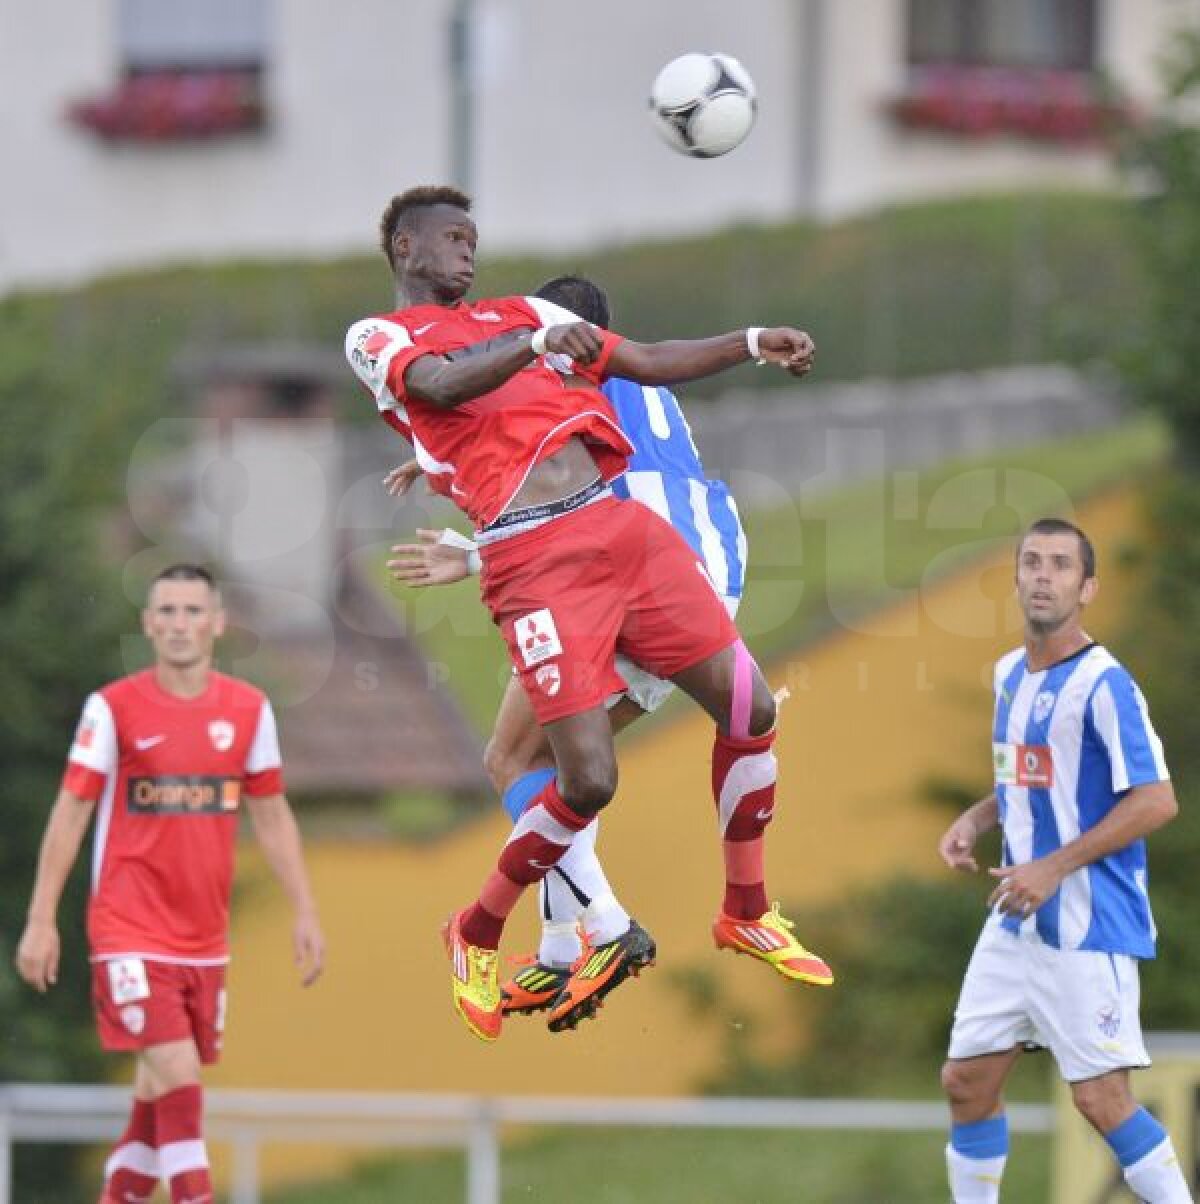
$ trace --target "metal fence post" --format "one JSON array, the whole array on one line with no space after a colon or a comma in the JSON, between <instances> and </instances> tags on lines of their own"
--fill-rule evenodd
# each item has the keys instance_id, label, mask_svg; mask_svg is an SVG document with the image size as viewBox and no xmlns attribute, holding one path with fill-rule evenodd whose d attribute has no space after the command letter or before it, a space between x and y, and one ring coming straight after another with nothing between
<instances>
[{"instance_id":1,"label":"metal fence post","mask_svg":"<svg viewBox=\"0 0 1200 1204\"><path fill-rule=\"evenodd\" d=\"M11 1204L12 1138L10 1113L6 1107L0 1110L0 1204Z\"/></svg>"},{"instance_id":2,"label":"metal fence post","mask_svg":"<svg viewBox=\"0 0 1200 1204\"><path fill-rule=\"evenodd\" d=\"M233 1161L231 1191L231 1204L259 1204L260 1200L259 1188L258 1135L256 1130L240 1130L232 1141Z\"/></svg>"},{"instance_id":3,"label":"metal fence post","mask_svg":"<svg viewBox=\"0 0 1200 1204\"><path fill-rule=\"evenodd\" d=\"M467 1204L500 1204L500 1159L495 1117L492 1108L484 1101L470 1123L467 1147Z\"/></svg>"}]
</instances>

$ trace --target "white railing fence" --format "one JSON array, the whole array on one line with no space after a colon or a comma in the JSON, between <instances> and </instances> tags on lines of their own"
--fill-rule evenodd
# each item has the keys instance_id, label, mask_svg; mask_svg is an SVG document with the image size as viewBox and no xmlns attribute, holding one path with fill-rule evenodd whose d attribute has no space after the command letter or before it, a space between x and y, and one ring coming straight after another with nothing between
<instances>
[{"instance_id":1,"label":"white railing fence","mask_svg":"<svg viewBox=\"0 0 1200 1204\"><path fill-rule=\"evenodd\" d=\"M233 1153L231 1204L260 1204L259 1150L263 1144L312 1142L382 1148L460 1148L467 1160L466 1204L499 1204L501 1179L499 1130L506 1125L777 1129L863 1131L947 1131L950 1117L943 1103L847 1099L487 1097L453 1095L217 1090L206 1092L206 1131L210 1141L230 1143ZM127 1088L55 1085L0 1085L0 1204L12 1204L11 1147L17 1142L109 1143L121 1133L127 1118L131 1096ZM1053 1109L1047 1105L1008 1105L1010 1127L1017 1132L1048 1132L1053 1128Z\"/></svg>"}]
</instances>

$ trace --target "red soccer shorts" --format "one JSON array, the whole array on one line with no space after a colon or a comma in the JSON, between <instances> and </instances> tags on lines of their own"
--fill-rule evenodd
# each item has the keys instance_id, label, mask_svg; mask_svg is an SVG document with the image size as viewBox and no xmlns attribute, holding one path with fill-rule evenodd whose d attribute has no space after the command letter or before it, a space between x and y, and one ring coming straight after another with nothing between
<instances>
[{"instance_id":1,"label":"red soccer shorts","mask_svg":"<svg viewBox=\"0 0 1200 1204\"><path fill-rule=\"evenodd\" d=\"M203 1064L216 1063L220 1053L225 1011L225 966L183 965L131 957L97 960L92 967L92 999L101 1045L106 1051L137 1051L159 1044L193 1037Z\"/></svg>"},{"instance_id":2,"label":"red soccer shorts","mask_svg":"<svg viewBox=\"0 0 1200 1204\"><path fill-rule=\"evenodd\" d=\"M606 498L526 533L483 546L483 598L509 646L510 658L542 724L596 707L626 686L614 667L614 654L619 651L657 677L670 678L736 642L738 633L699 559L674 528L640 503Z\"/></svg>"}]
</instances>

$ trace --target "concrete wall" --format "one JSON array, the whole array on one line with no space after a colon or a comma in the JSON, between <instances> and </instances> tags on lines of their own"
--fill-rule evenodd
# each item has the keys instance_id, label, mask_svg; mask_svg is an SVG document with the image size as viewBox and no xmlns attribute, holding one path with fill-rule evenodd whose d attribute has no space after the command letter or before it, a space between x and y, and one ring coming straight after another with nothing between
<instances>
[{"instance_id":1,"label":"concrete wall","mask_svg":"<svg viewBox=\"0 0 1200 1204\"><path fill-rule=\"evenodd\" d=\"M523 248L561 249L711 228L741 219L772 219L802 211L828 218L900 199L981 189L1046 185L1108 186L1113 180L1100 152L999 139L981 144L897 130L883 108L905 82L904 0L653 0L611 0L602 9L547 0L474 0L475 130L470 175L489 251ZM389 194L414 183L445 179L453 173L448 22L456 0L346 0L336 5L303 0L270 0L265 81L271 126L261 133L191 144L107 144L65 120L68 103L109 90L120 75L116 0L0 0L0 295L19 286L73 282L125 267L239 256L319 256L371 249L379 211ZM722 160L694 161L670 152L655 136L645 110L650 81L663 62L684 51L707 48L732 52L751 68L761 96L758 125L744 146ZM1101 60L1118 78L1143 94L1153 89L1153 56L1172 26L1200 15L1200 0L1100 0Z\"/></svg>"}]
</instances>

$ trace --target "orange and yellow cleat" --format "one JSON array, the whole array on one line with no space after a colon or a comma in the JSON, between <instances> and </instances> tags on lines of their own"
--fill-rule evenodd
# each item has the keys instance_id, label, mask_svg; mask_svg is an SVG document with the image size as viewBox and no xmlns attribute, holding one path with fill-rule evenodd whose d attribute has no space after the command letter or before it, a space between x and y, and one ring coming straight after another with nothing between
<instances>
[{"instance_id":1,"label":"orange and yellow cleat","mask_svg":"<svg viewBox=\"0 0 1200 1204\"><path fill-rule=\"evenodd\" d=\"M757 920L736 919L722 913L717 916L712 929L714 941L718 949L725 948L754 957L767 963L785 978L825 986L834 983L834 973L822 959L802 946L793 934L794 923L783 916L777 903Z\"/></svg>"},{"instance_id":2,"label":"orange and yellow cleat","mask_svg":"<svg viewBox=\"0 0 1200 1204\"><path fill-rule=\"evenodd\" d=\"M442 936L452 968L452 990L454 1006L473 1035L484 1041L495 1041L500 1034L503 1015L498 981L497 951L471 945L465 941L460 932L461 912L451 916L442 927Z\"/></svg>"},{"instance_id":3,"label":"orange and yellow cleat","mask_svg":"<svg viewBox=\"0 0 1200 1204\"><path fill-rule=\"evenodd\" d=\"M581 956L572 968L570 978L551 1007L547 1028L555 1032L575 1028L580 1020L594 1017L605 996L632 975L636 977L643 968L654 964L656 948L653 938L634 920L627 931L613 940L594 946L586 942Z\"/></svg>"},{"instance_id":4,"label":"orange and yellow cleat","mask_svg":"<svg viewBox=\"0 0 1200 1204\"><path fill-rule=\"evenodd\" d=\"M521 966L510 979L501 986L502 1009L505 1015L520 1014L532 1014L550 1007L567 983L571 973L570 968L547 966L534 956L526 955L512 959Z\"/></svg>"}]
</instances>

